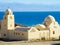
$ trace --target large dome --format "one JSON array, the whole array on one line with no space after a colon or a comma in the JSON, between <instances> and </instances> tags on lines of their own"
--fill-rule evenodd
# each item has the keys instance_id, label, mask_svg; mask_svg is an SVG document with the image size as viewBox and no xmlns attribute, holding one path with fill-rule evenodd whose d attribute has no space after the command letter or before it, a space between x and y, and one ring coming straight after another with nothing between
<instances>
[{"instance_id":1,"label":"large dome","mask_svg":"<svg viewBox=\"0 0 60 45\"><path fill-rule=\"evenodd\" d=\"M55 18L53 16L49 15L45 18L45 19L43 23L45 26L49 26L50 24L55 22Z\"/></svg>"},{"instance_id":2,"label":"large dome","mask_svg":"<svg viewBox=\"0 0 60 45\"><path fill-rule=\"evenodd\" d=\"M45 19L46 22L47 20L50 21L54 21L55 23L55 19L52 15L48 15Z\"/></svg>"}]
</instances>

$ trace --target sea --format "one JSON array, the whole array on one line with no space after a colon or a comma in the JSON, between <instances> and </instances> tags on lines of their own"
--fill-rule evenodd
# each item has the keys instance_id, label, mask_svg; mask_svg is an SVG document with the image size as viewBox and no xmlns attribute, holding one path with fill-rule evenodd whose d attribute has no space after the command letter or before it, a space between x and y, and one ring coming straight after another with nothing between
<instances>
[{"instance_id":1,"label":"sea","mask_svg":"<svg viewBox=\"0 0 60 45\"><path fill-rule=\"evenodd\" d=\"M49 15L50 15L54 16L55 20L60 24L60 12L13 12L15 19L15 23L21 24L29 26L33 26L38 24L42 24L43 23L45 18ZM4 12L0 12L0 20L2 20L4 15Z\"/></svg>"}]
</instances>

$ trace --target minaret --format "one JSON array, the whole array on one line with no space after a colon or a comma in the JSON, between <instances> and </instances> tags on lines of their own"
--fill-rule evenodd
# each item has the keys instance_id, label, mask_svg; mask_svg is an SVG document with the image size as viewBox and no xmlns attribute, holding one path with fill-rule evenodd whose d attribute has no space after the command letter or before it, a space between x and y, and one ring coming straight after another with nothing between
<instances>
[{"instance_id":1,"label":"minaret","mask_svg":"<svg viewBox=\"0 0 60 45\"><path fill-rule=\"evenodd\" d=\"M10 10L12 9L7 9L5 12L5 14L3 18L2 25L2 29L5 30L14 30L15 25L13 24L15 24L14 21L14 16L12 11Z\"/></svg>"}]
</instances>

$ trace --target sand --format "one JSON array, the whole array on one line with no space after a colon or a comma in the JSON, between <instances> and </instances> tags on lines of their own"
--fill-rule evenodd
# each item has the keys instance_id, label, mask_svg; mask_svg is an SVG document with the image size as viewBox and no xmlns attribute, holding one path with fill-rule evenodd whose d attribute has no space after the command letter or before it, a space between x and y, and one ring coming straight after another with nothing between
<instances>
[{"instance_id":1,"label":"sand","mask_svg":"<svg viewBox=\"0 0 60 45\"><path fill-rule=\"evenodd\" d=\"M9 41L11 42L4 41L0 41L0 45L60 45L60 41L46 41L36 42L32 42L20 41Z\"/></svg>"}]
</instances>

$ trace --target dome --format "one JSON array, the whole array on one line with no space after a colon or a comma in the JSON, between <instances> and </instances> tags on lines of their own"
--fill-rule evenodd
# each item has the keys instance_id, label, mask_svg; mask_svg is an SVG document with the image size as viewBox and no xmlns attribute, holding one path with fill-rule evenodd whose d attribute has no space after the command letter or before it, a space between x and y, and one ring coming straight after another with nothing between
<instances>
[{"instance_id":1,"label":"dome","mask_svg":"<svg viewBox=\"0 0 60 45\"><path fill-rule=\"evenodd\" d=\"M42 24L38 24L34 27L36 28L40 31L41 30L47 30L46 26Z\"/></svg>"},{"instance_id":2,"label":"dome","mask_svg":"<svg viewBox=\"0 0 60 45\"><path fill-rule=\"evenodd\" d=\"M45 26L48 26L52 23L56 22L54 17L52 15L48 15L45 19L43 23Z\"/></svg>"},{"instance_id":3,"label":"dome","mask_svg":"<svg viewBox=\"0 0 60 45\"><path fill-rule=\"evenodd\" d=\"M45 28L46 28L45 25L41 24L38 24L34 27Z\"/></svg>"},{"instance_id":4,"label":"dome","mask_svg":"<svg viewBox=\"0 0 60 45\"><path fill-rule=\"evenodd\" d=\"M46 28L45 25L41 24L38 25L42 28Z\"/></svg>"},{"instance_id":5,"label":"dome","mask_svg":"<svg viewBox=\"0 0 60 45\"><path fill-rule=\"evenodd\" d=\"M44 22L55 22L55 18L53 16L49 15L45 18Z\"/></svg>"},{"instance_id":6,"label":"dome","mask_svg":"<svg viewBox=\"0 0 60 45\"><path fill-rule=\"evenodd\" d=\"M10 8L5 11L5 15L12 15L12 12Z\"/></svg>"},{"instance_id":7,"label":"dome","mask_svg":"<svg viewBox=\"0 0 60 45\"><path fill-rule=\"evenodd\" d=\"M55 21L55 19L52 15L48 15L47 18L48 20L48 18L53 21Z\"/></svg>"}]
</instances>

